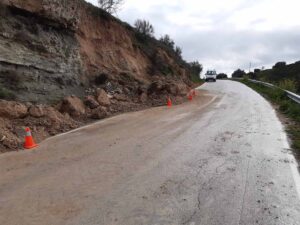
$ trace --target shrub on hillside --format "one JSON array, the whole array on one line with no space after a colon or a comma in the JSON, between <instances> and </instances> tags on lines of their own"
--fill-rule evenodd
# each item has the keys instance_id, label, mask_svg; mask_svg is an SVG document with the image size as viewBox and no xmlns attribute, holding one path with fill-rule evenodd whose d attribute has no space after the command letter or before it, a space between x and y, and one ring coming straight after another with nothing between
<instances>
[{"instance_id":1,"label":"shrub on hillside","mask_svg":"<svg viewBox=\"0 0 300 225\"><path fill-rule=\"evenodd\" d=\"M233 72L232 77L235 78L242 78L246 75L245 71L241 70L242 69L237 69L237 70Z\"/></svg>"},{"instance_id":2,"label":"shrub on hillside","mask_svg":"<svg viewBox=\"0 0 300 225\"><path fill-rule=\"evenodd\" d=\"M135 25L134 23L135 28L139 34L143 35L144 36L153 37L154 35L154 28L152 24L149 23L151 22L144 20L138 19L137 21L136 19Z\"/></svg>"},{"instance_id":3,"label":"shrub on hillside","mask_svg":"<svg viewBox=\"0 0 300 225\"><path fill-rule=\"evenodd\" d=\"M170 37L167 33L166 35L165 35L158 40L162 43L163 43L163 44L171 49L174 49L175 43Z\"/></svg>"},{"instance_id":4,"label":"shrub on hillside","mask_svg":"<svg viewBox=\"0 0 300 225\"><path fill-rule=\"evenodd\" d=\"M297 84L294 80L286 79L284 80L279 82L279 87L282 89L287 90L292 92L296 92L297 90Z\"/></svg>"},{"instance_id":5,"label":"shrub on hillside","mask_svg":"<svg viewBox=\"0 0 300 225\"><path fill-rule=\"evenodd\" d=\"M227 74L223 73L221 73L217 75L217 79L227 79L228 78Z\"/></svg>"},{"instance_id":6,"label":"shrub on hillside","mask_svg":"<svg viewBox=\"0 0 300 225\"><path fill-rule=\"evenodd\" d=\"M124 3L124 0L98 0L99 7L105 11L111 14L114 13L115 13L119 10L120 10L121 5Z\"/></svg>"}]
</instances>

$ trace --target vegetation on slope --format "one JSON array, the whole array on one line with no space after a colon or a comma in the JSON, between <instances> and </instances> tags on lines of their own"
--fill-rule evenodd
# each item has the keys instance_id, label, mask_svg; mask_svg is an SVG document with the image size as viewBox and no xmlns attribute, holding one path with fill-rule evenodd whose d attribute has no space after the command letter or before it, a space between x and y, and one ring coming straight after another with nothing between
<instances>
[{"instance_id":1,"label":"vegetation on slope","mask_svg":"<svg viewBox=\"0 0 300 225\"><path fill-rule=\"evenodd\" d=\"M300 61L299 61L292 64L287 65L285 62L277 62L272 68L272 69L261 70L259 69L255 69L254 72L246 73L240 69L235 71L232 75L233 77L238 78L247 77L251 79L254 79L263 81L275 84L275 85L280 87L283 89L291 91L300 94Z\"/></svg>"}]
</instances>

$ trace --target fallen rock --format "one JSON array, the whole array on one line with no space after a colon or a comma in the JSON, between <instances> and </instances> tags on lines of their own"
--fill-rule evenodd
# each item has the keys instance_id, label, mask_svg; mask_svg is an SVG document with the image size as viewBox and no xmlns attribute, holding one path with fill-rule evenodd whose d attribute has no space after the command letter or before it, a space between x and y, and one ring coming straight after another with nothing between
<instances>
[{"instance_id":1,"label":"fallen rock","mask_svg":"<svg viewBox=\"0 0 300 225\"><path fill-rule=\"evenodd\" d=\"M105 90L101 89L97 89L97 100L100 105L105 106L109 106L110 104L110 100Z\"/></svg>"},{"instance_id":2,"label":"fallen rock","mask_svg":"<svg viewBox=\"0 0 300 225\"><path fill-rule=\"evenodd\" d=\"M114 97L116 100L121 101L128 101L128 99L126 95L122 94L115 94Z\"/></svg>"},{"instance_id":3,"label":"fallen rock","mask_svg":"<svg viewBox=\"0 0 300 225\"><path fill-rule=\"evenodd\" d=\"M10 101L0 100L0 117L12 119L22 118L26 117L28 113L28 109L24 104L12 101Z\"/></svg>"},{"instance_id":4,"label":"fallen rock","mask_svg":"<svg viewBox=\"0 0 300 225\"><path fill-rule=\"evenodd\" d=\"M43 106L39 105L33 106L35 105L31 106L30 105L29 111L29 115L33 117L38 118L43 117L45 114Z\"/></svg>"},{"instance_id":5,"label":"fallen rock","mask_svg":"<svg viewBox=\"0 0 300 225\"><path fill-rule=\"evenodd\" d=\"M101 106L97 108L93 110L92 109L91 118L94 119L103 119L108 116L108 112L106 108L106 107Z\"/></svg>"},{"instance_id":6,"label":"fallen rock","mask_svg":"<svg viewBox=\"0 0 300 225\"><path fill-rule=\"evenodd\" d=\"M47 107L45 110L48 120L49 118L51 122L50 126L55 124L59 124L61 123L63 118L64 118L63 114L62 114L54 108L52 107Z\"/></svg>"},{"instance_id":7,"label":"fallen rock","mask_svg":"<svg viewBox=\"0 0 300 225\"><path fill-rule=\"evenodd\" d=\"M75 96L69 96L64 99L60 107L60 112L65 113L67 113L72 116L77 117L82 115L85 114L85 106L81 99Z\"/></svg>"},{"instance_id":8,"label":"fallen rock","mask_svg":"<svg viewBox=\"0 0 300 225\"><path fill-rule=\"evenodd\" d=\"M0 152L5 152L8 150L12 149L16 150L20 148L21 148L22 143L22 139L19 139L23 137L24 136L17 137L13 130L13 126L14 127L11 122L11 119L3 118L0 117Z\"/></svg>"},{"instance_id":9,"label":"fallen rock","mask_svg":"<svg viewBox=\"0 0 300 225\"><path fill-rule=\"evenodd\" d=\"M3 142L6 138L6 136L5 135L1 135L0 138L0 142Z\"/></svg>"},{"instance_id":10,"label":"fallen rock","mask_svg":"<svg viewBox=\"0 0 300 225\"><path fill-rule=\"evenodd\" d=\"M96 100L94 96L86 96L85 103L85 105L89 107L90 109L94 109L100 106L99 105L99 104Z\"/></svg>"}]
</instances>

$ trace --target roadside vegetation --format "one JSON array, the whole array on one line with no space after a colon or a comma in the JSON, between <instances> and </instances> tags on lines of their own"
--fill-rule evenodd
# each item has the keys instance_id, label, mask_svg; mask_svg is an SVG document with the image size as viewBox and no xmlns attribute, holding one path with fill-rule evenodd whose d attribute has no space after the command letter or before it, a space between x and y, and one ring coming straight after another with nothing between
<instances>
[{"instance_id":1,"label":"roadside vegetation","mask_svg":"<svg viewBox=\"0 0 300 225\"><path fill-rule=\"evenodd\" d=\"M217 79L221 80L224 79L228 79L228 75L224 73L220 73L217 75Z\"/></svg>"},{"instance_id":2,"label":"roadside vegetation","mask_svg":"<svg viewBox=\"0 0 300 225\"><path fill-rule=\"evenodd\" d=\"M248 73L240 69L236 70L232 75L233 78L248 78L262 81L266 82L271 83L282 88L283 89L300 94L300 61L298 61L292 64L286 64L286 62L278 62L270 69L256 69L252 72Z\"/></svg>"},{"instance_id":3,"label":"roadside vegetation","mask_svg":"<svg viewBox=\"0 0 300 225\"><path fill-rule=\"evenodd\" d=\"M283 91L279 88L272 88L266 87L262 85L251 82L247 79L243 79L241 82L253 89L259 93L267 99L272 102L281 113L287 117L289 122L286 125L286 129L292 142L292 147L295 152L298 159L300 159L300 105L296 103L287 97L284 91Z\"/></svg>"}]
</instances>

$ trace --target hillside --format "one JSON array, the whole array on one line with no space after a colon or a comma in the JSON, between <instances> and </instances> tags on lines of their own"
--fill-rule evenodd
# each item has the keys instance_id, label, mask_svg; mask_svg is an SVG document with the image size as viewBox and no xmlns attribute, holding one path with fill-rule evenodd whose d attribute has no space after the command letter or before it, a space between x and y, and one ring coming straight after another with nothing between
<instances>
[{"instance_id":1,"label":"hillside","mask_svg":"<svg viewBox=\"0 0 300 225\"><path fill-rule=\"evenodd\" d=\"M158 41L152 38L141 38L132 27L96 7L81 0L2 0L0 4L0 96L1 100L0 105L0 151L15 149L21 146L23 135L22 131L25 125L33 128L39 141L47 137L79 126L94 119L99 119L119 113L165 104L167 96L172 96L174 102L180 103L193 85L191 81L192 75L190 66ZM17 112L11 115L11 111Z\"/></svg>"},{"instance_id":2,"label":"hillside","mask_svg":"<svg viewBox=\"0 0 300 225\"><path fill-rule=\"evenodd\" d=\"M272 69L269 69L261 71L257 70L253 74L252 72L251 77L256 79L268 82L273 83L276 85L282 86L282 88L287 89L291 91L298 92L296 93L300 94L300 61L287 65L283 62L279 62L274 65Z\"/></svg>"}]
</instances>

